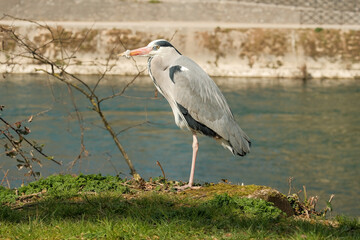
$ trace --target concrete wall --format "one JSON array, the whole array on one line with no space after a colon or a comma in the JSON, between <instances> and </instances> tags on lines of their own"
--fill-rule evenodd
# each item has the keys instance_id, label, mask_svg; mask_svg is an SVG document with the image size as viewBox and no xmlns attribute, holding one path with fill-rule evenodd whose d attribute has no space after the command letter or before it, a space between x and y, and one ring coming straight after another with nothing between
<instances>
[{"instance_id":1,"label":"concrete wall","mask_svg":"<svg viewBox=\"0 0 360 240\"><path fill-rule=\"evenodd\" d=\"M9 14L14 16L30 18L30 19L48 21L72 21L109 22L150 21L194 21L252 23L295 24L317 24L360 25L360 0L321 0L311 1L289 0L216 0L139 0L0 0L0 14Z\"/></svg>"},{"instance_id":2,"label":"concrete wall","mask_svg":"<svg viewBox=\"0 0 360 240\"><path fill-rule=\"evenodd\" d=\"M38 20L49 21L77 21L100 22L121 22L144 21L160 21L165 22L169 21L226 22L259 23L280 23L285 21L288 23L299 23L299 15L295 9L290 7L268 6L260 6L247 3L241 3L234 1L185 1L163 0L158 3L151 3L151 1L141 0L130 0L126 1L118 0L57 0L0 0L1 9L1 13Z\"/></svg>"},{"instance_id":3,"label":"concrete wall","mask_svg":"<svg viewBox=\"0 0 360 240\"><path fill-rule=\"evenodd\" d=\"M175 1L169 0L153 3L146 1L94 1L71 0L61 1L1 1L2 11L15 16L46 22L59 37L66 38L61 46L57 43L49 44L39 50L47 56L60 62L64 52L71 54L86 37L76 54L76 58L70 60L69 70L75 73L93 74L104 70L104 66L110 56L110 64L114 66L109 74L133 74L137 72L134 61L116 58L112 53L118 53L125 50L143 46L155 39L161 38L170 39L179 51L197 61L209 74L219 76L278 77L299 77L310 76L318 78L360 78L360 25L299 25L300 17L298 8L289 6L257 4L235 1ZM14 21L6 17L0 23L7 26L12 26L40 47L49 40L49 33L33 24L21 21ZM0 66L0 71L32 72L39 67L35 61L22 59L11 69L4 64ZM0 61L6 61L6 51L19 51L11 40L0 33L1 47L5 52L0 53ZM146 59L136 59L141 69L146 67Z\"/></svg>"}]
</instances>

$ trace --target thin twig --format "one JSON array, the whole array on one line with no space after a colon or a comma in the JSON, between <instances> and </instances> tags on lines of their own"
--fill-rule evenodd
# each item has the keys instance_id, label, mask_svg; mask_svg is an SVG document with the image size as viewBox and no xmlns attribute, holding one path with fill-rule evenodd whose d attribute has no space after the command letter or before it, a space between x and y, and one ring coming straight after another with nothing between
<instances>
[{"instance_id":1,"label":"thin twig","mask_svg":"<svg viewBox=\"0 0 360 240\"><path fill-rule=\"evenodd\" d=\"M87 38L90 32L92 31L95 24L96 23L93 23L89 30L86 32L84 37L80 43L78 45L71 55L70 58L73 58L77 52L78 52L80 48L83 44Z\"/></svg>"},{"instance_id":2,"label":"thin twig","mask_svg":"<svg viewBox=\"0 0 360 240\"><path fill-rule=\"evenodd\" d=\"M136 79L140 76L141 73L139 71L138 73L131 81L127 83L123 89L119 92L110 96L106 97L103 98L99 100L99 104L100 103L103 101L108 100L114 98L118 96L120 96L125 92L128 87L134 83Z\"/></svg>"},{"instance_id":3,"label":"thin twig","mask_svg":"<svg viewBox=\"0 0 360 240\"><path fill-rule=\"evenodd\" d=\"M46 193L46 191L43 191L39 192L31 194L19 196L16 198L21 201L23 200L37 196L39 196L45 193Z\"/></svg>"},{"instance_id":4,"label":"thin twig","mask_svg":"<svg viewBox=\"0 0 360 240\"><path fill-rule=\"evenodd\" d=\"M72 103L75 110L77 119L79 124L80 130L80 152L76 158L71 162L69 168L67 169L72 169L76 162L82 158L83 154L87 152L85 147L84 140L84 133L85 129L83 125L83 118L78 108L73 94L72 89L69 84L67 84L68 90L71 100Z\"/></svg>"},{"instance_id":5,"label":"thin twig","mask_svg":"<svg viewBox=\"0 0 360 240\"><path fill-rule=\"evenodd\" d=\"M119 177L120 173L116 168L112 161L111 160L112 156L108 153L104 153L109 157L107 157L107 161L109 161L113 168L116 174L117 177L118 175Z\"/></svg>"},{"instance_id":6,"label":"thin twig","mask_svg":"<svg viewBox=\"0 0 360 240\"><path fill-rule=\"evenodd\" d=\"M116 134L117 135L118 135L128 130L142 125L150 123L151 122L147 120L141 123L130 126L123 129Z\"/></svg>"},{"instance_id":7,"label":"thin twig","mask_svg":"<svg viewBox=\"0 0 360 240\"><path fill-rule=\"evenodd\" d=\"M169 41L170 43L178 32L178 30L176 30L170 39Z\"/></svg>"},{"instance_id":8,"label":"thin twig","mask_svg":"<svg viewBox=\"0 0 360 240\"><path fill-rule=\"evenodd\" d=\"M4 176L2 180L0 185L2 185L5 180L6 179L8 186L9 190L10 188L10 184L7 177L9 170L9 168L6 172L4 171L3 170Z\"/></svg>"},{"instance_id":9,"label":"thin twig","mask_svg":"<svg viewBox=\"0 0 360 240\"><path fill-rule=\"evenodd\" d=\"M160 168L162 172L164 180L166 179L165 173L162 167L162 166L159 161L156 162L157 164Z\"/></svg>"},{"instance_id":10,"label":"thin twig","mask_svg":"<svg viewBox=\"0 0 360 240\"><path fill-rule=\"evenodd\" d=\"M131 96L123 94L120 96L123 97L131 99L147 100L158 100L161 98L157 97L143 97Z\"/></svg>"},{"instance_id":11,"label":"thin twig","mask_svg":"<svg viewBox=\"0 0 360 240\"><path fill-rule=\"evenodd\" d=\"M110 60L113 55L116 48L116 45L111 51L108 57L105 65L105 69L98 80L93 88L93 93L95 93L96 89L100 83L101 80L105 78L106 73L112 69L114 65L109 68L109 64Z\"/></svg>"}]
</instances>

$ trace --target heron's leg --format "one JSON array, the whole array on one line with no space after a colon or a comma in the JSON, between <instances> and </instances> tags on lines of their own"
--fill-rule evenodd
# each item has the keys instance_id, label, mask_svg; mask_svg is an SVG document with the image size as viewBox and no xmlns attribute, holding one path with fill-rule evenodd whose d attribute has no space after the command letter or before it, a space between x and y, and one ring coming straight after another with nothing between
<instances>
[{"instance_id":1,"label":"heron's leg","mask_svg":"<svg viewBox=\"0 0 360 240\"><path fill-rule=\"evenodd\" d=\"M193 143L192 145L193 149L192 162L190 174L189 182L188 184L177 188L179 191L184 190L189 188L193 189L197 189L201 187L193 187L193 181L194 177L195 165L197 154L199 146L198 140L197 139L196 134L193 134Z\"/></svg>"},{"instance_id":2,"label":"heron's leg","mask_svg":"<svg viewBox=\"0 0 360 240\"><path fill-rule=\"evenodd\" d=\"M193 150L192 160L190 176L189 181L189 187L192 187L194 177L195 165L197 154L199 146L199 145L196 134L193 134L193 142L192 146Z\"/></svg>"}]
</instances>

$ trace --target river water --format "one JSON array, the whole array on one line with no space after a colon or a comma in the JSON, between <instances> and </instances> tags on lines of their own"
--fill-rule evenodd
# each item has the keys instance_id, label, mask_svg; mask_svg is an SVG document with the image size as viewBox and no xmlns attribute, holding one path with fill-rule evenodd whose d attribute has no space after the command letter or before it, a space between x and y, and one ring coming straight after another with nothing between
<instances>
[{"instance_id":1,"label":"river water","mask_svg":"<svg viewBox=\"0 0 360 240\"><path fill-rule=\"evenodd\" d=\"M235 184L253 184L270 186L288 194L288 177L294 177L292 194L306 187L308 195L319 195L318 210L322 209L332 193L336 195L332 203L335 214L345 214L353 216L360 216L360 169L359 165L360 147L360 80L312 80L304 82L298 80L215 78L217 83L227 99L237 121L252 140L252 152L245 157L236 157L213 140L203 136L199 137L199 150L194 182L220 182L223 178ZM34 118L32 122L26 124L32 131L28 138L44 145L44 152L63 162L63 166L58 166L43 158L43 168L38 168L44 176L56 173L98 173L114 175L119 173L121 177L129 176L129 170L109 135L104 129L100 119L90 108L87 100L78 93L74 92L75 101L83 119L85 146L89 155L83 158L69 171L69 164L80 153L80 128L67 87L42 75L8 75L0 80L0 105L7 106L0 116L13 123L45 110L46 112ZM155 89L149 77L141 77L119 97L104 102L102 108L106 116L119 134L120 140L141 176L145 179L162 175L156 161L160 162L168 179L187 181L189 176L192 150L192 137L190 133L178 129L174 122L171 110L167 102L161 97L154 99ZM97 92L98 96L107 96L122 89L131 77L108 76L99 86ZM12 187L18 186L23 178L24 170L17 171L14 160L6 157L2 148L0 154L1 180L4 170L9 169L9 179ZM97 77L83 75L82 79L91 85ZM0 143L4 144L4 139L0 137Z\"/></svg>"}]
</instances>

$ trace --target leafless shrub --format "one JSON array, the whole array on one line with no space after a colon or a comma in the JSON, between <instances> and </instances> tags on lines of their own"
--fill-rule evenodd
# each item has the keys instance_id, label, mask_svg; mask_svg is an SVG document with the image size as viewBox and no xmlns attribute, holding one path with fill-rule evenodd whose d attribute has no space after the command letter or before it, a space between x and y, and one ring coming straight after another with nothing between
<instances>
[{"instance_id":1,"label":"leafless shrub","mask_svg":"<svg viewBox=\"0 0 360 240\"><path fill-rule=\"evenodd\" d=\"M118 149L121 153L130 169L132 176L136 179L141 179L140 175L136 171L126 151L120 141L117 134L108 121L102 109L102 103L123 95L129 86L134 83L141 72L139 71L137 75L127 84L123 88L109 96L100 97L97 93L102 81L107 73L116 65L110 64L110 60L114 58L118 46L114 46L110 53L104 66L104 69L93 86L88 85L80 76L71 73L68 68L73 62L76 57L77 52L81 50L88 41L88 37L93 37L94 30L90 29L82 34L80 40L78 35L74 36L62 29L50 27L46 24L42 24L38 22L25 19L16 18L11 16L4 16L7 18L16 21L23 21L32 24L43 32L47 39L45 43L38 42L20 34L15 27L0 25L0 32L16 47L10 48L3 48L0 51L7 55L7 60L3 63L12 66L16 63L18 59L29 59L36 62L40 67L35 70L38 72L44 73L55 79L67 85L72 102L81 131L81 147L79 155L75 158L70 167L74 166L78 160L82 158L82 156L87 154L83 141L84 135L84 129L82 126L82 113L78 110L75 99L72 96L74 90L80 93L86 98L91 109L96 113L103 123L104 127L111 136ZM16 141L9 137L9 141L11 141L13 146L9 146L9 152L13 147L19 155L22 151L16 146ZM9 127L22 139L26 130ZM47 54L49 46L55 46L59 54L55 55ZM24 165L30 166L26 159ZM29 172L33 175L38 174L32 171Z\"/></svg>"},{"instance_id":2,"label":"leafless shrub","mask_svg":"<svg viewBox=\"0 0 360 240\"><path fill-rule=\"evenodd\" d=\"M335 195L333 193L330 197L328 201L326 201L326 207L322 210L318 211L316 208L319 198L318 196L308 196L306 186L303 186L303 190L299 190L298 192L291 194L292 190L294 190L292 183L294 179L293 177L289 177L288 180L289 188L288 195L287 197L295 213L295 215L307 218L309 219L314 217L319 216L325 217L327 213L333 211L331 202L333 199ZM303 193L302 196L301 198L300 193Z\"/></svg>"}]
</instances>

